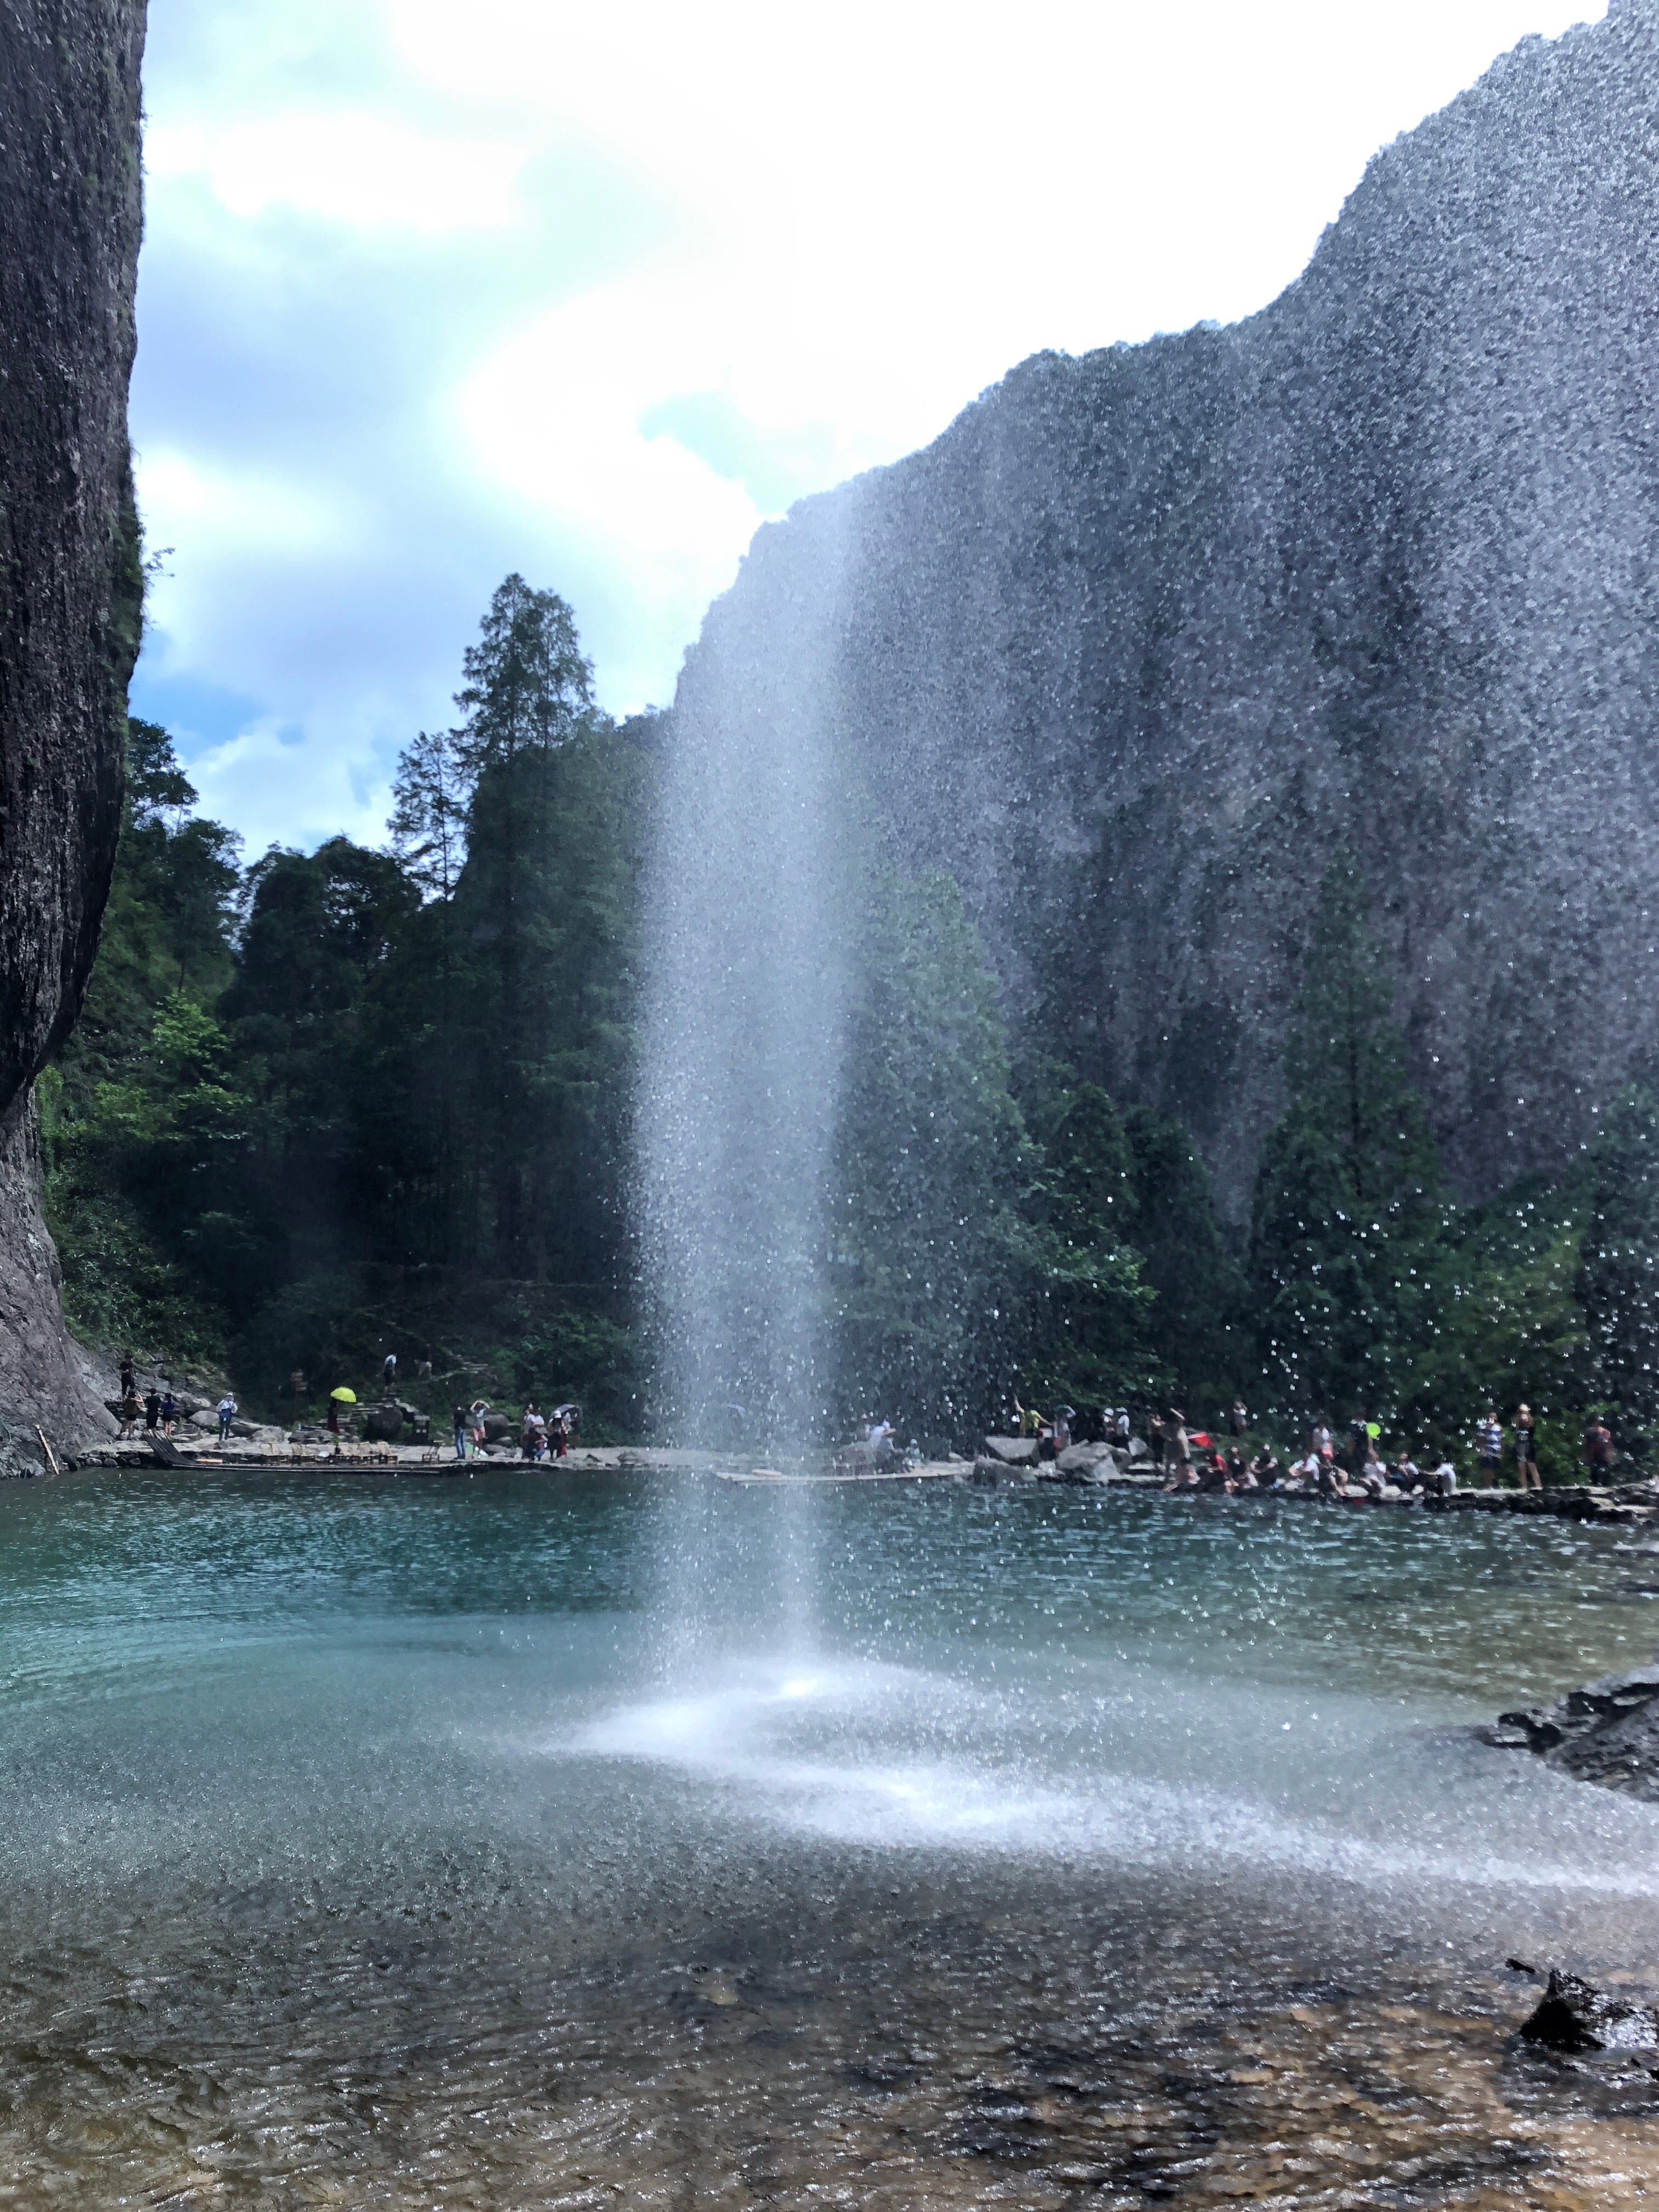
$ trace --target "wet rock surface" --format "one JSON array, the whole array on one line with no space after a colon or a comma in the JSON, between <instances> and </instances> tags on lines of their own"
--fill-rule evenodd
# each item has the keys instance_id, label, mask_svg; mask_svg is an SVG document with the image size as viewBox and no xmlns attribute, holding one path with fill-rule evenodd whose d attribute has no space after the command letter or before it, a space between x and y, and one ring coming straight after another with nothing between
<instances>
[{"instance_id":1,"label":"wet rock surface","mask_svg":"<svg viewBox=\"0 0 1659 2212\"><path fill-rule=\"evenodd\" d=\"M1551 1705L1507 1711L1484 1734L1485 1740L1497 1748L1530 1750L1565 1773L1644 1799L1659 1800L1659 1662L1606 1677L1571 1691Z\"/></svg>"},{"instance_id":2,"label":"wet rock surface","mask_svg":"<svg viewBox=\"0 0 1659 2212\"><path fill-rule=\"evenodd\" d=\"M1552 1968L1544 1997L1518 2033L1527 2040L1566 2052L1659 2049L1659 2015L1651 2005L1637 2002L1597 1986L1573 1973Z\"/></svg>"},{"instance_id":3,"label":"wet rock surface","mask_svg":"<svg viewBox=\"0 0 1659 2212\"><path fill-rule=\"evenodd\" d=\"M1032 1038L1063 1033L1083 1073L1188 1119L1229 1212L1244 1210L1261 1133L1282 1109L1279 1054L1297 974L1309 854L1361 830L1416 1069L1460 1189L1478 1196L1576 1157L1595 1109L1659 1043L1647 908L1659 850L1659 794L1648 761L1659 647L1646 593L1659 544L1650 431L1659 277L1659 11L1647 0L1616 0L1604 22L1520 46L1443 111L1378 153L1299 280L1247 322L1021 364L924 451L799 507L763 531L687 659L672 716L690 745L723 716L799 732L832 696L899 850L938 855L985 933L1013 1020ZM1552 1019L1515 1051L1524 1009L1548 1003Z\"/></svg>"},{"instance_id":4,"label":"wet rock surface","mask_svg":"<svg viewBox=\"0 0 1659 2212\"><path fill-rule=\"evenodd\" d=\"M63 1438L107 1425L62 1322L56 1255L41 1219L29 1085L76 1017L93 964L118 828L126 682L137 649L142 581L126 433L127 386L134 348L133 289L140 227L139 71L144 14L142 0L11 0L0 38L0 1412Z\"/></svg>"}]
</instances>

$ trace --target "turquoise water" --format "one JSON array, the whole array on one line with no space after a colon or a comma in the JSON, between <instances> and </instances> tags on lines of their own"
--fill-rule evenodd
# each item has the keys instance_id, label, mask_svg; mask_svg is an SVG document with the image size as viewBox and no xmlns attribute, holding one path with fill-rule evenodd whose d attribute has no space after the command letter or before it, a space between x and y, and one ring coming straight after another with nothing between
<instances>
[{"instance_id":1,"label":"turquoise water","mask_svg":"<svg viewBox=\"0 0 1659 2212\"><path fill-rule=\"evenodd\" d=\"M708 1480L490 1473L474 1479L108 1474L0 1492L0 1829L7 1965L0 1996L0 2202L483 2204L656 2201L1144 2203L1269 2172L1284 2203L1618 2202L1649 2081L1587 2087L1504 2040L1528 2000L1501 1971L1513 1949L1619 1972L1659 1966L1659 1813L1478 1746L1468 1723L1654 1650L1659 1554L1569 1525L940 1484L772 1492Z\"/></svg>"}]
</instances>

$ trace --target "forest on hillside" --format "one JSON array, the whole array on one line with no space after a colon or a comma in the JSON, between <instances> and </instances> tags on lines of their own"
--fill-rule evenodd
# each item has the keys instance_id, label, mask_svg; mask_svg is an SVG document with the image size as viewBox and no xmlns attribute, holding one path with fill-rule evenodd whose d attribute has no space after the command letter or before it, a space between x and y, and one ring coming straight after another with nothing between
<instances>
[{"instance_id":1,"label":"forest on hillside","mask_svg":"<svg viewBox=\"0 0 1659 2212\"><path fill-rule=\"evenodd\" d=\"M252 1408L314 1413L335 1383L366 1388L386 1351L433 1365L428 1395L582 1401L590 1437L656 1435L630 1171L642 945L641 902L664 726L653 716L618 726L598 709L569 607L514 575L497 590L464 664L453 728L416 735L402 756L384 848L334 837L311 853L275 848L244 866L234 833L203 817L164 729L131 721L124 830L99 960L82 1020L40 1087L48 1204L72 1322L88 1340L184 1369L228 1372ZM1587 1412L1604 1409L1638 1457L1659 1415L1659 1102L1637 1085L1607 1104L1597 1140L1567 1173L1470 1209L1453 1202L1416 1090L1356 854L1331 854L1311 923L1284 1073L1287 1109L1265 1145L1248 1228L1226 1227L1182 1119L1124 1099L1009 1040L996 979L951 876L874 851L860 864L853 931L855 980L832 1225L819 1285L841 1379L832 1425L877 1410L931 1447L967 1448L1012 1404L1183 1405L1199 1420L1241 1392L1264 1430L1290 1438L1314 1415L1370 1414L1394 1440L1462 1458L1486 1407L1533 1407L1546 1478L1570 1476Z\"/></svg>"}]
</instances>

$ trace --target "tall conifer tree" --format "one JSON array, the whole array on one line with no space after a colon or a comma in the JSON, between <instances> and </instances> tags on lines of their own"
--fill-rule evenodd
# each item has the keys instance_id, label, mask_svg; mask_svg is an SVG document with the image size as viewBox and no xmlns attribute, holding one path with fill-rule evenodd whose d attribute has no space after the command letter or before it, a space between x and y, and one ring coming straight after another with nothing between
<instances>
[{"instance_id":1,"label":"tall conifer tree","mask_svg":"<svg viewBox=\"0 0 1659 2212\"><path fill-rule=\"evenodd\" d=\"M1383 949L1369 927L1369 899L1356 855L1346 848L1334 857L1322 880L1284 1060L1291 1103L1265 1145L1254 1194L1249 1271L1261 1322L1263 1361L1269 1388L1288 1414L1324 1410L1335 1419L1393 1409L1401 1393L1407 1349L1436 1330L1434 1275L1441 1224L1438 1152L1407 1067L1403 1035L1392 1016L1393 991Z\"/></svg>"}]
</instances>

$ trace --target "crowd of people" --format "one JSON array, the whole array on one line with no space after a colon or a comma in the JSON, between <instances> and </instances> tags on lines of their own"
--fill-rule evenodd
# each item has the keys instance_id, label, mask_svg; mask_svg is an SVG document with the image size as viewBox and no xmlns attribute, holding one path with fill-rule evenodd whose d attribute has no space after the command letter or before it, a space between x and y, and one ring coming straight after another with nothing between
<instances>
[{"instance_id":1,"label":"crowd of people","mask_svg":"<svg viewBox=\"0 0 1659 2212\"><path fill-rule=\"evenodd\" d=\"M1250 1449L1251 1417L1242 1399L1237 1398L1218 1417L1214 1431L1192 1426L1180 1407L1149 1412L1142 1426L1151 1460L1168 1492L1302 1493L1347 1498L1407 1498L1455 1493L1460 1478L1449 1453L1441 1453L1431 1467L1419 1467L1407 1443L1386 1448L1380 1423L1357 1413L1340 1439L1322 1413L1310 1427L1305 1450L1285 1462L1269 1442ZM1478 1419L1471 1437L1478 1486L1500 1486L1508 1472L1521 1490L1541 1488L1535 1415L1523 1401L1506 1425L1492 1407ZM1036 1439L1040 1458L1056 1458L1073 1440L1076 1409L1063 1404L1047 1415L1014 1399L1013 1408L1018 1434ZM1613 1435L1603 1415L1591 1414L1583 1429L1581 1456L1590 1480L1607 1480L1618 1457ZM1127 1450L1134 1428L1128 1408L1106 1406L1097 1424L1100 1438Z\"/></svg>"},{"instance_id":2,"label":"crowd of people","mask_svg":"<svg viewBox=\"0 0 1659 2212\"><path fill-rule=\"evenodd\" d=\"M538 1463L549 1458L565 1459L581 1427L582 1407L574 1401L562 1402L545 1415L534 1401L526 1403L519 1420L520 1457L523 1462ZM453 1410L453 1443L457 1460L484 1455L489 1438L488 1424L495 1408L480 1396L466 1406L457 1404Z\"/></svg>"}]
</instances>

